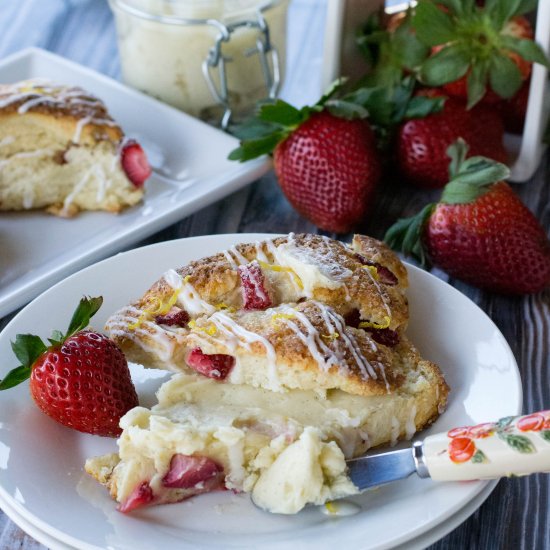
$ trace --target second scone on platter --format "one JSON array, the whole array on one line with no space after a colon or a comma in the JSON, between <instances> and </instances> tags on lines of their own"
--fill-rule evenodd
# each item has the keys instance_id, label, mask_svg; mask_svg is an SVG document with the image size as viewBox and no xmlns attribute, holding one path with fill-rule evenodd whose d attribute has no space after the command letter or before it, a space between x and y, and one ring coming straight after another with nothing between
<instances>
[{"instance_id":1,"label":"second scone on platter","mask_svg":"<svg viewBox=\"0 0 550 550\"><path fill-rule=\"evenodd\" d=\"M144 183L151 173L145 154L138 143L125 137L121 128L111 116L101 100L79 87L56 84L44 79L34 79L11 84L0 84L0 211L42 209L61 217L72 217L82 210L100 210L116 213L139 202L144 194Z\"/></svg>"},{"instance_id":2,"label":"second scone on platter","mask_svg":"<svg viewBox=\"0 0 550 550\"><path fill-rule=\"evenodd\" d=\"M105 328L131 361L181 373L159 389L159 404L150 410L139 407L124 416L118 454L88 460L86 470L108 487L124 513L145 505L175 501L221 487L250 492L256 503L272 512L295 513L309 503L317 504L357 492L346 475L345 459L363 454L367 449L407 439L436 420L446 407L448 388L438 366L422 358L405 334L408 318L406 291L408 283L405 265L382 242L357 234L350 246L318 235L290 235L265 241L240 245L166 273L140 299L110 316ZM193 480L208 476L196 485L173 480L191 470ZM294 466L302 472L294 481L284 480Z\"/></svg>"}]
</instances>

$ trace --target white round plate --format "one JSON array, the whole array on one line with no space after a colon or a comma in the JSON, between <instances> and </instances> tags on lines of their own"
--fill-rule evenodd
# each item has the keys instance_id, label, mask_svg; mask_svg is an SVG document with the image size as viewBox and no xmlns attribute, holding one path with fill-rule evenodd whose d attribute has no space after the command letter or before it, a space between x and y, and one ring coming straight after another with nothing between
<instances>
[{"instance_id":1,"label":"white round plate","mask_svg":"<svg viewBox=\"0 0 550 550\"><path fill-rule=\"evenodd\" d=\"M417 538L447 521L488 488L485 482L439 483L413 478L389 485L352 499L362 507L359 514L345 518L328 518L311 506L295 516L273 516L255 509L246 495L234 495L229 492L207 494L179 504L154 507L126 515L117 512L106 490L83 472L85 458L117 450L115 441L71 431L44 416L32 402L25 384L0 394L0 498L19 516L59 542L81 549L148 550L154 546L166 550L202 547L217 548L285 548L291 543L302 549L332 548L343 543L358 549L385 549ZM464 295L427 273L409 265L411 318L409 333L425 357L439 363L452 390L448 409L426 434L519 413L521 409L521 385L516 362L506 340L489 318ZM9 345L17 333L35 333L46 339L54 328L64 330L81 295L104 296L104 305L92 323L98 329L112 312L139 296L168 269L237 244L270 236L243 234L189 238L152 245L115 256L73 275L41 295L17 315L0 335L1 378L17 364ZM149 406L154 403L154 391L167 375L161 371L148 371L136 366L132 371L142 404Z\"/></svg>"}]
</instances>

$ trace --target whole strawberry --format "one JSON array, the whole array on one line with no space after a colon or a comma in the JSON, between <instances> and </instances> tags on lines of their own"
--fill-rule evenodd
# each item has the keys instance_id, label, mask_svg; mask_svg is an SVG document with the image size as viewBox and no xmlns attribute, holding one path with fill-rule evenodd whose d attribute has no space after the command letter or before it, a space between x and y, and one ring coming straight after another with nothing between
<instances>
[{"instance_id":1,"label":"whole strawberry","mask_svg":"<svg viewBox=\"0 0 550 550\"><path fill-rule=\"evenodd\" d=\"M491 1L478 5L472 1L419 0L413 20L413 26L420 41L431 48L433 53L420 67L419 76L422 83L432 87L444 86L448 93L468 100L469 108L481 100L494 102L499 98L511 98L517 93L523 83L530 75L532 62L550 66L542 49L532 40L533 32L529 22L523 15L534 8L536 4L530 1L506 0Z\"/></svg>"},{"instance_id":2,"label":"whole strawberry","mask_svg":"<svg viewBox=\"0 0 550 550\"><path fill-rule=\"evenodd\" d=\"M398 128L395 143L395 151L400 172L410 183L422 188L441 188L448 182L448 158L446 152L449 146L459 138L464 139L469 146L471 154L488 157L503 163L507 162L508 156L503 144L504 128L501 117L495 109L482 105L478 105L468 111L464 102L447 97L442 112L432 113L425 117L408 120ZM420 93L433 97L444 97L439 90L429 90Z\"/></svg>"},{"instance_id":3,"label":"whole strawberry","mask_svg":"<svg viewBox=\"0 0 550 550\"><path fill-rule=\"evenodd\" d=\"M544 230L534 216L522 203L510 187L503 181L509 174L507 167L484 157L471 157L466 160L467 146L462 140L449 148L451 178L442 195L440 202L428 205L415 217L400 220L387 231L386 241L395 249L414 256L423 263L426 258L452 276L484 289L507 294L521 294L538 292L550 285L550 242Z\"/></svg>"},{"instance_id":4,"label":"whole strawberry","mask_svg":"<svg viewBox=\"0 0 550 550\"><path fill-rule=\"evenodd\" d=\"M362 220L371 204L374 192L380 176L381 168L374 136L367 121L360 119L348 120L335 116L328 111L315 113L287 138L276 146L274 153L274 168L283 192L297 211L320 228L337 233L346 233Z\"/></svg>"},{"instance_id":5,"label":"whole strawberry","mask_svg":"<svg viewBox=\"0 0 550 550\"><path fill-rule=\"evenodd\" d=\"M44 413L64 425L80 431L103 436L116 436L120 434L119 419L129 410L138 405L138 398L131 379L127 362L121 350L104 335L90 330L84 330L102 303L102 297L94 298L83 298L76 309L65 335L58 331L53 331L49 347L37 336L28 334L18 335L12 345L13 351L22 364L11 371L0 383L0 390L5 390L22 382L30 377L30 391L35 402Z\"/></svg>"},{"instance_id":6,"label":"whole strawberry","mask_svg":"<svg viewBox=\"0 0 550 550\"><path fill-rule=\"evenodd\" d=\"M282 190L295 209L320 228L337 233L347 232L363 219L369 207L380 176L381 166L373 134L368 123L364 118L368 113L363 107L345 102L330 102L331 92L323 97L317 105L298 110L282 100L275 103L262 105L256 120L242 127L238 133L243 139L241 146L230 154L230 159L244 161L264 154L273 153L275 172Z\"/></svg>"}]
</instances>

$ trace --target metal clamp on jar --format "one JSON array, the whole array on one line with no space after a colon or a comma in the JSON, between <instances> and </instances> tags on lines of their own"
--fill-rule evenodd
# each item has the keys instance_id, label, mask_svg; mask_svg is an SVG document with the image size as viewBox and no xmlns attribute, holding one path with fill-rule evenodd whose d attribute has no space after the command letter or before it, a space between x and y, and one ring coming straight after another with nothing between
<instances>
[{"instance_id":1,"label":"metal clamp on jar","mask_svg":"<svg viewBox=\"0 0 550 550\"><path fill-rule=\"evenodd\" d=\"M287 0L109 0L116 19L119 48L123 79L128 84L202 119L218 123L225 129L232 118L240 118L250 113L259 100L276 97L280 87L285 57Z\"/></svg>"}]
</instances>

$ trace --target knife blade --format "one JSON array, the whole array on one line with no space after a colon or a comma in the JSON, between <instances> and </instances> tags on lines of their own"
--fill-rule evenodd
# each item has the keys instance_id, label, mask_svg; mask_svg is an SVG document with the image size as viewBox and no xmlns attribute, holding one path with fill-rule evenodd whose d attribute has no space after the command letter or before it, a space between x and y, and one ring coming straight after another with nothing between
<instances>
[{"instance_id":1,"label":"knife blade","mask_svg":"<svg viewBox=\"0 0 550 550\"><path fill-rule=\"evenodd\" d=\"M412 447L386 452L380 452L353 459L347 460L348 474L351 480L359 490L363 491L369 488L382 485L407 478L416 472L421 477L429 477L428 473L423 461L422 448L422 442L415 442Z\"/></svg>"}]
</instances>

